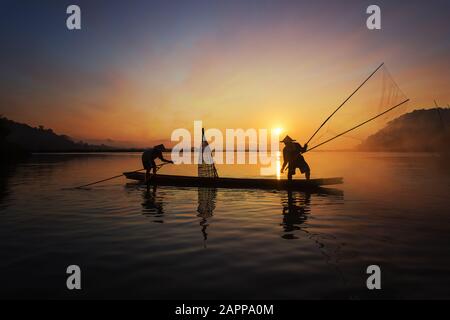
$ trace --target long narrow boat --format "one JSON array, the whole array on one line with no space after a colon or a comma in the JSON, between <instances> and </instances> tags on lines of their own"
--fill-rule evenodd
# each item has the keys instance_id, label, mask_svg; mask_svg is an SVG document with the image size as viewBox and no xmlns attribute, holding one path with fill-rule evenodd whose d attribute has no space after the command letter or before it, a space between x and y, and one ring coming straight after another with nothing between
<instances>
[{"instance_id":1,"label":"long narrow boat","mask_svg":"<svg viewBox=\"0 0 450 320\"><path fill-rule=\"evenodd\" d=\"M295 179L291 181L284 179L280 180L276 179L227 178L206 178L191 176L163 175L158 175L157 175L151 179L151 184L165 186L203 187L230 188L257 189L275 189L280 190L284 189L299 190L313 190L326 185L335 185L343 183L343 178L338 177L336 178L312 179L308 180L300 179ZM128 179L141 182L145 182L145 174L141 172L126 172L122 174Z\"/></svg>"}]
</instances>

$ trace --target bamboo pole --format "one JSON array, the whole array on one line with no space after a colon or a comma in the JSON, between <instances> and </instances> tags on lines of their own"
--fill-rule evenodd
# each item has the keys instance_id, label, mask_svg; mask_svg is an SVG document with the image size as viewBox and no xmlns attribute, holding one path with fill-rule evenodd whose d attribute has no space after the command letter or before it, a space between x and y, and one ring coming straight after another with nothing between
<instances>
[{"instance_id":1,"label":"bamboo pole","mask_svg":"<svg viewBox=\"0 0 450 320\"><path fill-rule=\"evenodd\" d=\"M304 152L305 153L317 148L347 133L356 129L381 116L402 105L410 100L411 99L407 99L391 108L381 113L376 116L371 118L356 126L346 131L339 134L334 137L327 140L311 148Z\"/></svg>"},{"instance_id":2,"label":"bamboo pole","mask_svg":"<svg viewBox=\"0 0 450 320\"><path fill-rule=\"evenodd\" d=\"M384 64L384 62L380 64L360 85L344 100L330 116L326 119L314 133L306 143L307 144L311 141L320 130L332 117L349 99L363 86Z\"/></svg>"}]
</instances>

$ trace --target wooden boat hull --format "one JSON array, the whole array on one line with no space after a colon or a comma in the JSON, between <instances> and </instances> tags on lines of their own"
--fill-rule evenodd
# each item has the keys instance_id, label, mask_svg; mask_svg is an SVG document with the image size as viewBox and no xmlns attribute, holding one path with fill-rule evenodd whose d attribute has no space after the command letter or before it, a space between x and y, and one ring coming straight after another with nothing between
<instances>
[{"instance_id":1,"label":"wooden boat hull","mask_svg":"<svg viewBox=\"0 0 450 320\"><path fill-rule=\"evenodd\" d=\"M313 190L326 185L335 185L343 183L343 178L338 177L336 178L312 179L311 180L297 179L290 181L284 179L280 180L274 179L262 179L240 178L219 178L215 179L211 178L205 178L190 176L162 175L159 174L152 178L150 183L153 185L170 186L195 187L235 188L250 189L269 189L284 190L288 189L295 190ZM138 181L144 183L145 181L145 173L139 172L125 172L124 175L127 179Z\"/></svg>"}]
</instances>

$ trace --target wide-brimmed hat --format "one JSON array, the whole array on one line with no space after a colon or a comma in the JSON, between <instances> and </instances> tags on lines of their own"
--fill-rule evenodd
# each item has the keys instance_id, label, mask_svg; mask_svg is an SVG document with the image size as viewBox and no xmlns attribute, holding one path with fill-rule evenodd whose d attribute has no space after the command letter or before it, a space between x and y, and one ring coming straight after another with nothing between
<instances>
[{"instance_id":1,"label":"wide-brimmed hat","mask_svg":"<svg viewBox=\"0 0 450 320\"><path fill-rule=\"evenodd\" d=\"M297 141L293 139L287 135L282 141L279 141L283 143L292 142Z\"/></svg>"},{"instance_id":2,"label":"wide-brimmed hat","mask_svg":"<svg viewBox=\"0 0 450 320\"><path fill-rule=\"evenodd\" d=\"M165 152L163 151L167 151L164 145L163 144L159 144L159 145L154 146L154 150L155 149Z\"/></svg>"}]
</instances>

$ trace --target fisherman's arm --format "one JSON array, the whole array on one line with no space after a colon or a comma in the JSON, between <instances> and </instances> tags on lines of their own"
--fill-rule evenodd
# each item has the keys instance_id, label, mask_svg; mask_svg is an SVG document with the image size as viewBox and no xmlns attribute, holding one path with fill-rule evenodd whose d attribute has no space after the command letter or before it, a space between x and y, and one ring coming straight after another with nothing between
<instances>
[{"instance_id":1,"label":"fisherman's arm","mask_svg":"<svg viewBox=\"0 0 450 320\"><path fill-rule=\"evenodd\" d=\"M175 163L171 160L165 159L162 154L157 157L163 162L168 163L174 164L172 163Z\"/></svg>"},{"instance_id":2,"label":"fisherman's arm","mask_svg":"<svg viewBox=\"0 0 450 320\"><path fill-rule=\"evenodd\" d=\"M281 170L281 173L283 173L288 163L288 161L284 160Z\"/></svg>"}]
</instances>

